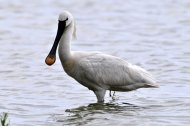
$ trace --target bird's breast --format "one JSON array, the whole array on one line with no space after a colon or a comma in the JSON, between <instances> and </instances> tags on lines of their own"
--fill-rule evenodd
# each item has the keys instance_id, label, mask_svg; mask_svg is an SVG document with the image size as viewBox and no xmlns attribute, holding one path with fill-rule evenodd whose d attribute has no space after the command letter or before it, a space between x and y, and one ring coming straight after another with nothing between
<instances>
[{"instance_id":1,"label":"bird's breast","mask_svg":"<svg viewBox=\"0 0 190 126\"><path fill-rule=\"evenodd\" d=\"M62 65L66 73L71 76L74 70L74 66L75 62L71 60L67 60L69 61L62 62Z\"/></svg>"}]
</instances>

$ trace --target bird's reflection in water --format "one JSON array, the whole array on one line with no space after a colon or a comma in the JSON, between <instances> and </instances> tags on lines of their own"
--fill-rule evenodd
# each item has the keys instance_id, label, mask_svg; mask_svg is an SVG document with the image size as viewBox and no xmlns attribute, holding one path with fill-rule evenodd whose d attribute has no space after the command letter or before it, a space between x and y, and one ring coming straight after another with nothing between
<instances>
[{"instance_id":1,"label":"bird's reflection in water","mask_svg":"<svg viewBox=\"0 0 190 126\"><path fill-rule=\"evenodd\" d=\"M140 110L146 108L129 103L92 103L90 104L86 106L81 106L77 108L74 108L65 110L65 113L60 115L55 115L55 121L58 122L62 123L64 125L84 125L89 123L93 123L94 120L109 120L114 119L114 116L134 116L138 114L138 111L142 111Z\"/></svg>"}]
</instances>

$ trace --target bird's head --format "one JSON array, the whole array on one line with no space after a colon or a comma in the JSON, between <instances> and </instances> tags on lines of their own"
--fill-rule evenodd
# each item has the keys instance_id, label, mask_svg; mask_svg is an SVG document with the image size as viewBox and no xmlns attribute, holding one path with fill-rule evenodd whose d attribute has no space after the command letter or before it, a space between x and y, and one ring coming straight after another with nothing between
<instances>
[{"instance_id":1,"label":"bird's head","mask_svg":"<svg viewBox=\"0 0 190 126\"><path fill-rule=\"evenodd\" d=\"M51 65L55 63L56 59L56 53L57 47L61 38L65 31L70 25L74 25L73 30L73 36L75 37L76 28L75 27L74 19L71 13L67 11L62 11L64 12L60 13L58 20L58 28L56 37L53 45L50 52L49 53L45 60L45 62L47 65Z\"/></svg>"},{"instance_id":2,"label":"bird's head","mask_svg":"<svg viewBox=\"0 0 190 126\"><path fill-rule=\"evenodd\" d=\"M66 27L71 24L69 23L72 23L73 19L74 21L72 14L71 13L67 11L63 11L63 12L59 14L59 18L58 19L60 22L65 21L66 21Z\"/></svg>"}]
</instances>

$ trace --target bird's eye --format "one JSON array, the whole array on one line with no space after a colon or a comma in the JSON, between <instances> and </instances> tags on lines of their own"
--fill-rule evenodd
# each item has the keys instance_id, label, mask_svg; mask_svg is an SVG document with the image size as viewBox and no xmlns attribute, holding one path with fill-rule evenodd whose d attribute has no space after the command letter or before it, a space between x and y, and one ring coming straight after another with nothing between
<instances>
[{"instance_id":1,"label":"bird's eye","mask_svg":"<svg viewBox=\"0 0 190 126\"><path fill-rule=\"evenodd\" d=\"M68 19L68 17L67 17L65 21L69 20Z\"/></svg>"}]
</instances>

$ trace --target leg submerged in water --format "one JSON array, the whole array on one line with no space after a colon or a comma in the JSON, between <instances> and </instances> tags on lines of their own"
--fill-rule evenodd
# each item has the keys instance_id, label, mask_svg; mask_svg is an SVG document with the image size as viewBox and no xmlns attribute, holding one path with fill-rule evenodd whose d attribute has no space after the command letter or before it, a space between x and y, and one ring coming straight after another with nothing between
<instances>
[{"instance_id":1,"label":"leg submerged in water","mask_svg":"<svg viewBox=\"0 0 190 126\"><path fill-rule=\"evenodd\" d=\"M111 94L111 90L108 91L110 91L109 94L110 97L114 97L115 95L115 91L113 91L113 95Z\"/></svg>"},{"instance_id":2,"label":"leg submerged in water","mask_svg":"<svg viewBox=\"0 0 190 126\"><path fill-rule=\"evenodd\" d=\"M104 101L104 97L106 92L107 91L103 89L101 90L94 91L94 92L96 96L98 101L96 102L100 103L103 103Z\"/></svg>"}]
</instances>

